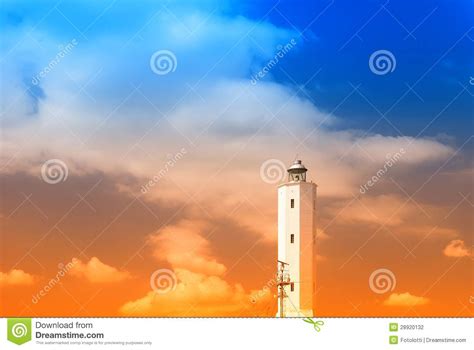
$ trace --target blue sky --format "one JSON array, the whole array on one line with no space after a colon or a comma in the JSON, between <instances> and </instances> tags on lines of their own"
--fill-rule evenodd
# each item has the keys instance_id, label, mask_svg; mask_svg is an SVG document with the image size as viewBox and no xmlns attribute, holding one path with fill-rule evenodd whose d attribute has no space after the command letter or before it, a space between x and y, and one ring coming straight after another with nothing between
<instances>
[{"instance_id":1,"label":"blue sky","mask_svg":"<svg viewBox=\"0 0 474 350\"><path fill-rule=\"evenodd\" d=\"M318 105L329 111L338 104L342 96L346 96L352 89L351 83L355 85L361 84L360 91L384 114L407 90L406 84L412 85L429 70L425 77L414 88L424 102L411 92L386 115L404 134L415 135L462 90L461 84L473 91L468 83L474 69L472 31L468 33L473 24L473 3L465 1L307 1L283 2L278 7L279 11L272 11L269 15L269 20L279 26L295 28L300 31L306 30L303 34L306 40L299 51L281 64L297 83L304 84L317 69L322 68L321 73L307 86L309 95L314 98ZM472 127L472 97L466 92L424 134L448 133L465 137L471 134L465 123ZM339 114L355 119L358 126L362 124L370 127L379 114L360 96L355 96L340 107ZM371 53L380 49L390 50L396 56L397 68L392 74L382 77L373 75L368 68L367 61ZM248 10L256 19L263 14L264 10ZM286 74L278 74L277 79L288 82ZM313 24L314 14L321 14ZM274 2L269 1L265 8L269 8ZM389 132L393 128L387 127L384 131ZM385 9L380 6L386 3ZM438 64L431 68L439 60Z\"/></svg>"},{"instance_id":2,"label":"blue sky","mask_svg":"<svg viewBox=\"0 0 474 350\"><path fill-rule=\"evenodd\" d=\"M7 65L21 72L24 83L56 54L58 47L75 38L79 43L72 56L61 67L71 72L80 68L90 74L101 65L101 78L89 86L94 96L118 102L127 95L130 85L140 86L152 96L158 92L167 101L178 101L188 83L198 90L208 83L221 78L248 79L272 57L278 47L294 37L299 44L263 79L288 86L310 100L322 111L330 113L339 105L334 114L344 120L344 126L396 136L399 132L405 135L416 136L449 104L447 109L420 135L433 137L444 133L461 141L470 135L472 127L472 95L474 87L468 81L474 74L472 55L472 2L432 1L360 1L331 0L327 1L247 1L240 2L202 1L140 1L132 3L125 1L96 2L92 1L49 1L29 2L7 1L3 3L1 31L5 39L1 47L2 56ZM179 69L173 77L167 77L158 82L150 73L146 62L151 54L159 48L166 48L176 52L180 63ZM368 62L371 53L381 49L390 50L396 58L396 69L388 75L378 76L369 71ZM39 98L48 98L41 83L30 93ZM202 80L203 75L223 55L227 56ZM381 112L387 119L373 125L381 116ZM187 34L196 29L197 33L186 38ZM250 34L234 45L249 30ZM63 77L63 85L72 83Z\"/></svg>"}]
</instances>

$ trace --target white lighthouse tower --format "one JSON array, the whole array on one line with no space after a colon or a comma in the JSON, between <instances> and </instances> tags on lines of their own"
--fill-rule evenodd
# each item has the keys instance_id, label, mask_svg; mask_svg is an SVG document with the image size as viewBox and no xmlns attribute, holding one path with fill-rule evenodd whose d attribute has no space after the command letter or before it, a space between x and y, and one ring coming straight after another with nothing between
<instances>
[{"instance_id":1,"label":"white lighthouse tower","mask_svg":"<svg viewBox=\"0 0 474 350\"><path fill-rule=\"evenodd\" d=\"M312 317L314 306L315 278L316 269L315 260L316 210L316 184L306 181L306 169L300 160L296 160L288 170L288 181L278 187L278 312L277 317Z\"/></svg>"}]
</instances>

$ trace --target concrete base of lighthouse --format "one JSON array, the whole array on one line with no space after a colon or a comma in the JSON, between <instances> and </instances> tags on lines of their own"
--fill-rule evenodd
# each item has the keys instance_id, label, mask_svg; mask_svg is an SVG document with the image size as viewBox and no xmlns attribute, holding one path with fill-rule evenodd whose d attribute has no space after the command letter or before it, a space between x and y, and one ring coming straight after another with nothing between
<instances>
[{"instance_id":1,"label":"concrete base of lighthouse","mask_svg":"<svg viewBox=\"0 0 474 350\"><path fill-rule=\"evenodd\" d=\"M314 317L313 311L311 310L300 310L299 312L293 311L286 311L285 314L285 318L289 318L288 317L292 318L313 317ZM277 311L276 317L278 318L280 317L280 313L278 312Z\"/></svg>"}]
</instances>

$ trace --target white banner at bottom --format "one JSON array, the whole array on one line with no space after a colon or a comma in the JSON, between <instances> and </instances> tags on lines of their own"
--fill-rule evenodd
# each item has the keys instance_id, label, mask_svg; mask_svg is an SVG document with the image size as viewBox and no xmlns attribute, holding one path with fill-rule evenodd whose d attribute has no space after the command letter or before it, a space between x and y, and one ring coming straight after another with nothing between
<instances>
[{"instance_id":1,"label":"white banner at bottom","mask_svg":"<svg viewBox=\"0 0 474 350\"><path fill-rule=\"evenodd\" d=\"M1 318L0 323L0 349L17 349L20 344L22 349L136 349L193 349L197 348L214 349L292 349L300 346L323 349L460 349L474 349L474 318L330 318L296 319L226 318Z\"/></svg>"}]
</instances>

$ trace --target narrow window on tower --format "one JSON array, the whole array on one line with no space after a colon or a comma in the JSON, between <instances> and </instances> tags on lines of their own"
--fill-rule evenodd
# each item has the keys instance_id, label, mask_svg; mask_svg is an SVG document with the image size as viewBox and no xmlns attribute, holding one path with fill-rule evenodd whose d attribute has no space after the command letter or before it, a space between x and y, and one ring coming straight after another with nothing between
<instances>
[{"instance_id":1,"label":"narrow window on tower","mask_svg":"<svg viewBox=\"0 0 474 350\"><path fill-rule=\"evenodd\" d=\"M294 208L294 199L291 199L290 203L290 207L293 208Z\"/></svg>"},{"instance_id":2,"label":"narrow window on tower","mask_svg":"<svg viewBox=\"0 0 474 350\"><path fill-rule=\"evenodd\" d=\"M294 234L291 234L290 237L290 243L294 243Z\"/></svg>"},{"instance_id":3,"label":"narrow window on tower","mask_svg":"<svg viewBox=\"0 0 474 350\"><path fill-rule=\"evenodd\" d=\"M291 283L290 286L292 293L294 290L294 283Z\"/></svg>"}]
</instances>

